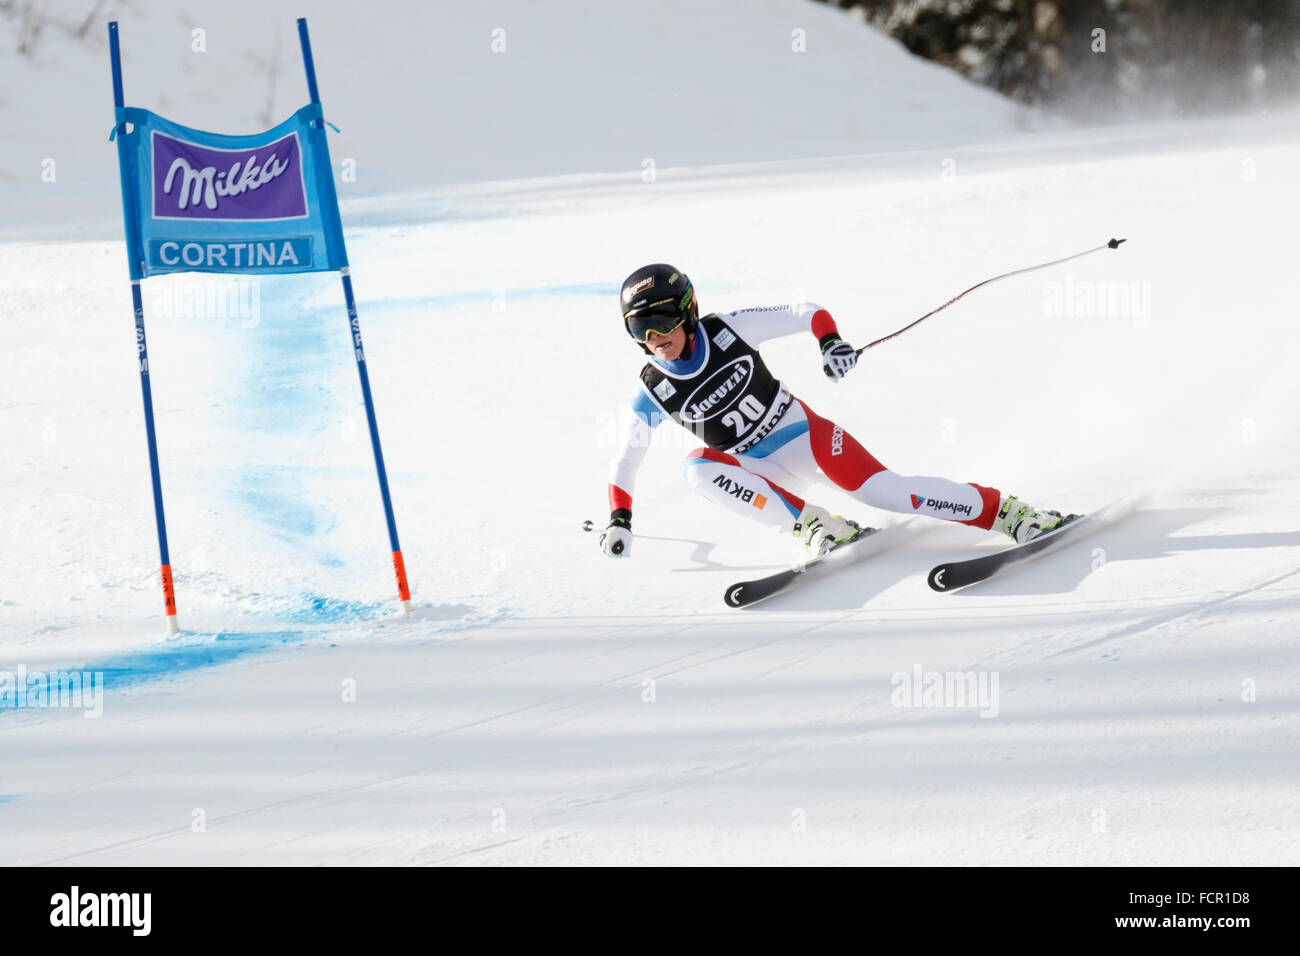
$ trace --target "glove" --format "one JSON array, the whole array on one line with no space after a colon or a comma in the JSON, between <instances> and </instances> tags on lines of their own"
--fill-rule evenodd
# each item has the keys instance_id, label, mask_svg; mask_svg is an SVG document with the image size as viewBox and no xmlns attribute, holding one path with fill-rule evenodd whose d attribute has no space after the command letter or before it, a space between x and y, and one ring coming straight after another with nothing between
<instances>
[{"instance_id":1,"label":"glove","mask_svg":"<svg viewBox=\"0 0 1300 956\"><path fill-rule=\"evenodd\" d=\"M837 381L841 379L856 366L858 357L853 347L837 337L829 337L822 343L823 367L824 374L833 381Z\"/></svg>"},{"instance_id":2,"label":"glove","mask_svg":"<svg viewBox=\"0 0 1300 956\"><path fill-rule=\"evenodd\" d=\"M625 558L630 556L630 547L632 540L632 533L630 529L630 513L623 509L612 512L610 522L600 537L599 542L603 552L608 556L615 558Z\"/></svg>"}]
</instances>

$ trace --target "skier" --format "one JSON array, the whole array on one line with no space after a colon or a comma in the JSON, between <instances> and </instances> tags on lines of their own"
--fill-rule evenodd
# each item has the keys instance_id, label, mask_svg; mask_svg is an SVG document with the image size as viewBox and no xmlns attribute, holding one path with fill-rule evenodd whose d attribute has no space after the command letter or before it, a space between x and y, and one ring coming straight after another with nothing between
<instances>
[{"instance_id":1,"label":"skier","mask_svg":"<svg viewBox=\"0 0 1300 956\"><path fill-rule=\"evenodd\" d=\"M692 450L683 462L688 483L711 501L794 536L815 555L840 545L862 531L858 524L805 501L801 493L820 474L866 505L893 512L916 513L1007 534L1020 544L1056 527L1064 520L1059 512L1034 508L993 488L936 477L906 477L888 469L840 426L818 415L771 374L757 349L764 341L809 331L820 345L825 375L837 382L857 365L854 347L842 340L830 312L815 304L751 308L698 318L698 301L689 278L677 268L660 262L633 271L620 288L621 310L627 332L649 356L631 400L633 413L609 469L610 521L600 539L603 552L612 557L630 556L633 484L655 428L668 417L697 435L703 446Z\"/></svg>"}]
</instances>

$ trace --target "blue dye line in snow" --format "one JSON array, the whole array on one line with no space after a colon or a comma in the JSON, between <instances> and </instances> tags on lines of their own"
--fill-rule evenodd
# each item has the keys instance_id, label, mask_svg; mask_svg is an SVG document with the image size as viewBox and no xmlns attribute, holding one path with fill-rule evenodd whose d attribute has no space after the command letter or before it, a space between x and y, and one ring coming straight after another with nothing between
<instances>
[{"instance_id":1,"label":"blue dye line in snow","mask_svg":"<svg viewBox=\"0 0 1300 956\"><path fill-rule=\"evenodd\" d=\"M233 431L302 435L305 423L333 421L330 410L335 387L355 389L355 381L326 383L320 371L352 364L347 355L338 353L346 340L346 314L341 295L336 303L305 303L300 282L268 281L260 286L260 317L245 340L253 352L242 364L239 385L229 400L215 405L217 423ZM163 680L286 645L330 639L316 628L325 625L369 622L392 612L390 602L364 604L308 594L289 611L273 610L275 618L289 624L289 629L254 632L225 631L149 647L74 669L103 672L106 691L149 681ZM334 517L310 500L300 469L272 468L250 462L236 466L222 483L223 490L249 515L271 527L275 536L303 552L312 551L319 564L338 568L344 563L324 546ZM513 300L558 296L615 296L618 287L607 282L504 289L503 293ZM497 289L413 299L361 300L361 314L380 308L491 301Z\"/></svg>"},{"instance_id":2,"label":"blue dye line in snow","mask_svg":"<svg viewBox=\"0 0 1300 956\"><path fill-rule=\"evenodd\" d=\"M297 475L284 468L273 469L256 465L244 467L238 481L238 487L234 494L250 512L285 535L315 537L322 529L323 517L305 492Z\"/></svg>"},{"instance_id":3,"label":"blue dye line in snow","mask_svg":"<svg viewBox=\"0 0 1300 956\"><path fill-rule=\"evenodd\" d=\"M317 304L305 308L299 288L284 282L265 283L261 296L262 319L252 333L258 357L245 364L240 392L244 398L222 406L223 425L240 431L276 434L291 428L296 435L310 422L320 429L333 422L329 409L334 394L317 370L335 368L342 360L339 350L346 339L345 314L341 299L337 305ZM296 547L313 547L315 562L324 567L340 568L344 562L324 544L333 519L305 494L303 478L298 472L249 464L241 466L223 488L246 512L272 529L276 537ZM503 289L504 296L516 300L569 295L614 297L618 286L606 282ZM382 299L360 302L360 310L395 307L407 309L492 300L497 290L480 290L414 299ZM352 389L356 383L333 383Z\"/></svg>"},{"instance_id":4,"label":"blue dye line in snow","mask_svg":"<svg viewBox=\"0 0 1300 956\"><path fill-rule=\"evenodd\" d=\"M103 674L103 691L107 693L144 683L169 680L209 667L225 664L250 655L291 645L327 641L336 636L309 627L304 629L287 629L256 631L222 631L180 640L174 639L96 662L73 667L48 668L46 672L58 670ZM283 616L290 622L311 625L364 623L392 613L392 602L360 602L339 600L322 595L304 594L304 607ZM0 713L41 708L20 707L0 697Z\"/></svg>"},{"instance_id":5,"label":"blue dye line in snow","mask_svg":"<svg viewBox=\"0 0 1300 956\"><path fill-rule=\"evenodd\" d=\"M342 623L351 622L362 623L391 615L394 611L393 602L361 602L340 600L322 595L304 595L306 606L301 610L290 614L288 619L296 623Z\"/></svg>"},{"instance_id":6,"label":"blue dye line in snow","mask_svg":"<svg viewBox=\"0 0 1300 956\"><path fill-rule=\"evenodd\" d=\"M476 302L490 302L498 293L510 300L540 298L568 295L583 296L608 296L612 299L618 292L618 285L606 283L587 283L552 286L480 290L419 297L411 299L404 298L396 299L376 300L368 303L358 302L358 309L407 308L414 306L428 306L451 305Z\"/></svg>"},{"instance_id":7,"label":"blue dye line in snow","mask_svg":"<svg viewBox=\"0 0 1300 956\"><path fill-rule=\"evenodd\" d=\"M46 673L57 671L102 674L101 690L105 695L134 685L170 679L208 667L227 663L251 654L311 639L317 635L303 629L259 632L219 632L203 640L155 645L99 661L73 667L50 668ZM0 714L25 710L60 710L69 708L20 706L9 697L0 698ZM36 672L39 668L30 668L29 674Z\"/></svg>"},{"instance_id":8,"label":"blue dye line in snow","mask_svg":"<svg viewBox=\"0 0 1300 956\"><path fill-rule=\"evenodd\" d=\"M308 630L273 630L257 632L220 631L207 640L179 644L157 645L128 653L77 669L92 672L102 672L105 691L119 690L135 684L168 679L203 668L227 663L251 654L311 639L314 635Z\"/></svg>"}]
</instances>

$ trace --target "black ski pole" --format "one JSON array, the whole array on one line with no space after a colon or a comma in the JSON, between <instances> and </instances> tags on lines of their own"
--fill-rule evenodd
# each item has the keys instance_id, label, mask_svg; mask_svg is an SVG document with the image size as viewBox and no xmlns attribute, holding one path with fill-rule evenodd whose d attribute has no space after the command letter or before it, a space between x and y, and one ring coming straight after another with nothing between
<instances>
[{"instance_id":1,"label":"black ski pole","mask_svg":"<svg viewBox=\"0 0 1300 956\"><path fill-rule=\"evenodd\" d=\"M960 293L941 305L893 333L871 342L855 351L859 355L878 345L893 339L956 302L971 292L983 286L1002 279L1064 263L1106 249L1115 249L1127 239L1112 238L1107 243L1085 251L1056 260L1011 271L982 281Z\"/></svg>"}]
</instances>

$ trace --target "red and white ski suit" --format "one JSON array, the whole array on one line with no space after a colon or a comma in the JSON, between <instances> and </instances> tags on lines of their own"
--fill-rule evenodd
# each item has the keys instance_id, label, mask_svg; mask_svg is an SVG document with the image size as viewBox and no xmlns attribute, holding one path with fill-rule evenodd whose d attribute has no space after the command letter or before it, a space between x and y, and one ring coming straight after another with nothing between
<instances>
[{"instance_id":1,"label":"red and white ski suit","mask_svg":"<svg viewBox=\"0 0 1300 956\"><path fill-rule=\"evenodd\" d=\"M766 340L808 331L824 343L837 329L828 311L813 303L799 305L750 309L704 317L699 321L689 359L663 363L652 357L631 400L633 410L609 469L610 509L631 511L634 482L655 428L668 417L712 441L689 452L684 463L686 481L704 497L741 515L790 533L805 504L803 497L809 484L826 479L868 506L892 512L924 515L991 530L998 510L1001 492L994 488L932 476L905 476L890 470L841 426L819 415L768 374L756 349ZM735 425L735 433L720 434L719 421ZM744 390L754 383L754 395Z\"/></svg>"}]
</instances>

